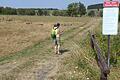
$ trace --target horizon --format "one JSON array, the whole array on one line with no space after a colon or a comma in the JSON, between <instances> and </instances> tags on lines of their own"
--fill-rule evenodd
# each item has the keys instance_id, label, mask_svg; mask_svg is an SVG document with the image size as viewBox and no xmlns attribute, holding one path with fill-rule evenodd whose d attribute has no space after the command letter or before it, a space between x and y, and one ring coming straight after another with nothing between
<instances>
[{"instance_id":1,"label":"horizon","mask_svg":"<svg viewBox=\"0 0 120 80\"><path fill-rule=\"evenodd\" d=\"M70 1L66 0L67 1L63 0L58 0L56 3L56 0L47 1L47 0L42 1L36 0L37 1L31 0L27 1L29 0L22 1L24 0L18 0L14 1L10 0L3 0L5 1L0 1L0 6L2 7L6 7L17 8L15 9L20 8L44 8L42 9L46 8L49 9L50 8L57 9L61 9L62 10L67 9L67 7L70 3L77 2L81 2L82 3L87 7L90 5L98 4L103 3L103 0L90 0L92 1L86 0L80 0L82 1L76 0L68 0ZM57 4L58 2L59 4L60 5Z\"/></svg>"}]
</instances>

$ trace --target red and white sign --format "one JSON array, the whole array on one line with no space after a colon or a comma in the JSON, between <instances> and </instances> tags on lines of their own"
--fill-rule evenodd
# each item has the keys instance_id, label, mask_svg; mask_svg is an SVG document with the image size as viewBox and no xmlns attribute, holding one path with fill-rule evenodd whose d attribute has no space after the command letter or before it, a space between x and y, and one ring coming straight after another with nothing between
<instances>
[{"instance_id":1,"label":"red and white sign","mask_svg":"<svg viewBox=\"0 0 120 80\"><path fill-rule=\"evenodd\" d=\"M110 1L105 0L104 4L103 13L103 24L102 31L103 35L117 35L118 33L118 24L119 10L119 1L118 0L116 1L112 1L108 0Z\"/></svg>"},{"instance_id":2,"label":"red and white sign","mask_svg":"<svg viewBox=\"0 0 120 80\"><path fill-rule=\"evenodd\" d=\"M104 3L104 7L119 7L119 1L105 1Z\"/></svg>"}]
</instances>

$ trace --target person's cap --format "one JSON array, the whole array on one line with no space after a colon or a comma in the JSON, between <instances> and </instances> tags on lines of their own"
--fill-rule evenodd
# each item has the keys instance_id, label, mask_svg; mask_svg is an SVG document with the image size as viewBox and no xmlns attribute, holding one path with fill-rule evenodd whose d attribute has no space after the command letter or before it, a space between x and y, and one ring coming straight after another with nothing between
<instances>
[{"instance_id":1,"label":"person's cap","mask_svg":"<svg viewBox=\"0 0 120 80\"><path fill-rule=\"evenodd\" d=\"M58 26L60 26L60 23L55 24Z\"/></svg>"}]
</instances>

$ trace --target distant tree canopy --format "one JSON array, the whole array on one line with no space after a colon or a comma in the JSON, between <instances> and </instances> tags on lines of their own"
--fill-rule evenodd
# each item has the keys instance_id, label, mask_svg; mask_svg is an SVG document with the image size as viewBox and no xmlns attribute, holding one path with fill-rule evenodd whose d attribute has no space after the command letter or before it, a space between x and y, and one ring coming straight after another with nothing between
<instances>
[{"instance_id":1,"label":"distant tree canopy","mask_svg":"<svg viewBox=\"0 0 120 80\"><path fill-rule=\"evenodd\" d=\"M17 15L35 15L35 11L31 9L17 9Z\"/></svg>"},{"instance_id":2,"label":"distant tree canopy","mask_svg":"<svg viewBox=\"0 0 120 80\"><path fill-rule=\"evenodd\" d=\"M67 9L68 16L81 16L86 14L86 9L84 5L84 3L83 5L80 1L79 3L72 3L68 5L68 11Z\"/></svg>"},{"instance_id":3,"label":"distant tree canopy","mask_svg":"<svg viewBox=\"0 0 120 80\"><path fill-rule=\"evenodd\" d=\"M44 16L49 16L50 14L50 12L46 10L44 10L43 13Z\"/></svg>"},{"instance_id":4,"label":"distant tree canopy","mask_svg":"<svg viewBox=\"0 0 120 80\"><path fill-rule=\"evenodd\" d=\"M38 9L38 15L41 16L43 15L43 11L40 9Z\"/></svg>"},{"instance_id":5,"label":"distant tree canopy","mask_svg":"<svg viewBox=\"0 0 120 80\"><path fill-rule=\"evenodd\" d=\"M36 9L30 8L32 9L17 9L18 16L19 15L36 15L37 14L39 16L44 16L42 15L47 16L49 16L49 10L47 9ZM52 8L52 10L53 10L53 9ZM56 9L55 8L55 10L56 10Z\"/></svg>"},{"instance_id":6,"label":"distant tree canopy","mask_svg":"<svg viewBox=\"0 0 120 80\"><path fill-rule=\"evenodd\" d=\"M0 14L9 15L7 14L12 15L16 15L17 14L16 9L8 7L5 8L1 7L0 8Z\"/></svg>"},{"instance_id":7,"label":"distant tree canopy","mask_svg":"<svg viewBox=\"0 0 120 80\"><path fill-rule=\"evenodd\" d=\"M67 11L65 10L54 10L52 13L53 16L67 16Z\"/></svg>"},{"instance_id":8,"label":"distant tree canopy","mask_svg":"<svg viewBox=\"0 0 120 80\"><path fill-rule=\"evenodd\" d=\"M89 12L88 15L89 16L94 17L95 15L95 10L94 12L93 10Z\"/></svg>"},{"instance_id":9,"label":"distant tree canopy","mask_svg":"<svg viewBox=\"0 0 120 80\"><path fill-rule=\"evenodd\" d=\"M44 9L36 8L18 8L18 9L7 7L3 8L5 7L0 7L0 14L5 15L36 15L36 9L37 11L37 15L43 16L42 15L48 16L51 14L49 12L52 10L57 10L59 9L49 8L42 8Z\"/></svg>"},{"instance_id":10,"label":"distant tree canopy","mask_svg":"<svg viewBox=\"0 0 120 80\"><path fill-rule=\"evenodd\" d=\"M0 7L0 14L2 11L3 7Z\"/></svg>"},{"instance_id":11,"label":"distant tree canopy","mask_svg":"<svg viewBox=\"0 0 120 80\"><path fill-rule=\"evenodd\" d=\"M0 14L3 15L31 15L46 16L52 16L50 15L55 16L77 16L75 17L80 16L87 14L86 13L86 9L84 5L84 3L83 5L80 1L79 3L73 3L69 4L67 10L61 10L54 8L56 9L52 8L18 8L18 9L7 7L0 7Z\"/></svg>"}]
</instances>

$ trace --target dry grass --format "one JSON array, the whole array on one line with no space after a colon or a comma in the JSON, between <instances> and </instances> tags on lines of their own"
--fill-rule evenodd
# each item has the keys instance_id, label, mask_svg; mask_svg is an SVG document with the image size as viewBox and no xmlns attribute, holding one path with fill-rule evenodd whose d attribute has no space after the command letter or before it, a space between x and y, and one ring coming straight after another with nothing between
<instances>
[{"instance_id":1,"label":"dry grass","mask_svg":"<svg viewBox=\"0 0 120 80\"><path fill-rule=\"evenodd\" d=\"M29 46L31 46L36 43L41 41L49 37L50 37L50 35L51 27L52 27L54 23L59 22L61 22L62 26L62 30L64 30L64 31L68 29L69 28L76 26L82 23L84 19L85 19L86 22L88 18L78 18L64 17L50 17L40 16L42 17L34 16L0 16L0 44L1 42L0 47L0 56L1 56L17 52L22 50L23 49L24 49Z\"/></svg>"},{"instance_id":2,"label":"dry grass","mask_svg":"<svg viewBox=\"0 0 120 80\"><path fill-rule=\"evenodd\" d=\"M83 26L87 24L91 19L86 17L84 18L80 18L62 17L41 17L31 16L33 17L27 16L0 16L1 20L0 25L0 34L1 32L0 38L0 42L3 44L0 44L1 53L0 54L1 55L0 60L0 70L2 71L0 74L1 74L0 78L4 80L7 80L8 78L12 80L16 79L25 80L29 80L24 78L25 77L27 78L26 74L28 77L32 77L36 76L34 72L40 72L36 74L40 75L39 73L43 73L45 75L48 75L43 72L47 69L49 73L49 66L53 66L53 68L55 64L58 59L58 57L55 57L57 59L54 59L54 56L52 49L50 48L51 44L50 39L49 40L51 28L52 27L54 23L59 22L62 24L61 30L64 31L63 38L64 40L62 41L66 41L74 36L76 36L76 32L77 34L81 29L85 29L84 28ZM48 64L46 64L46 63L52 63L50 62L54 63L50 65ZM45 63L41 61L45 60L47 62ZM42 67L43 66L42 63L44 63L44 67ZM3 57L2 57L3 55L7 55ZM91 27L89 26L84 26L87 27ZM48 58L49 60L46 59ZM23 78L25 79L20 79ZM41 70L41 66L42 68ZM32 80L34 80L33 78ZM21 52L18 52L19 51ZM10 54L12 55L9 55ZM64 58L64 55L63 56Z\"/></svg>"},{"instance_id":3,"label":"dry grass","mask_svg":"<svg viewBox=\"0 0 120 80\"><path fill-rule=\"evenodd\" d=\"M91 27L98 26L93 24L97 24L100 22L93 23L92 19L91 19L87 17L82 18L68 17L59 17L31 16L0 16L0 56L2 56L7 55L4 57L0 57L1 62L0 67L1 72L0 79L3 80L16 80L14 79L21 80L35 80L32 78L37 76L35 75L38 74L38 76L45 76L49 74L45 73L46 71L51 73L52 72L48 69L57 65L58 68L59 66L59 70L56 77L55 78L58 80L88 80L86 79L93 80L98 80L99 76L99 70L96 64L96 62L93 55L89 53L89 49L84 46L88 46L85 44L83 44L79 41L85 41L84 37L85 37L87 32L83 32L90 28ZM51 27L52 27L55 22L60 22L62 25L61 30L65 32L63 36L62 37L64 42L63 43L64 49L68 49L69 51L59 57L54 57L54 55L50 46L51 45L50 40L51 39L47 40L50 36ZM119 68L115 69L115 68L111 70L110 80L114 80L112 79L118 80L119 78ZM15 55L8 56L9 54L13 54L16 53ZM61 63L58 65L55 63ZM31 46L35 44L37 45L33 46ZM42 74L40 75L40 73L44 73ZM91 22L91 23L88 22L92 21ZM17 52L20 51L22 52Z\"/></svg>"},{"instance_id":4,"label":"dry grass","mask_svg":"<svg viewBox=\"0 0 120 80\"><path fill-rule=\"evenodd\" d=\"M33 24L29 24L29 25L24 23L12 22L1 22L0 25L0 49L1 49L0 51L0 55L3 54L7 54L16 52L21 50L27 47L32 45L41 40L43 40L49 36L49 32L51 31L49 31L52 25L48 26L50 25L46 24L44 26Z\"/></svg>"}]
</instances>

